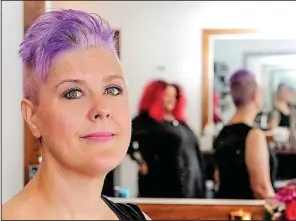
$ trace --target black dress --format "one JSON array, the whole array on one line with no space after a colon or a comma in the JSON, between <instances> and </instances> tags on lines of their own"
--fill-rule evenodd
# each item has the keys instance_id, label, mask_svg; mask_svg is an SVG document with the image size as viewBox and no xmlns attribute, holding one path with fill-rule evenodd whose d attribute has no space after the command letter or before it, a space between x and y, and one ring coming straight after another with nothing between
<instances>
[{"instance_id":1,"label":"black dress","mask_svg":"<svg viewBox=\"0 0 296 221\"><path fill-rule=\"evenodd\" d=\"M138 185L139 183L139 197L187 198L196 198L204 196L204 185L202 161L198 142L192 130L184 123L175 121L171 122L166 121L158 122L149 117L148 113L143 113L136 117L132 123L132 138L128 153L138 164L145 162L148 166L148 174L144 176L139 173Z\"/></svg>"},{"instance_id":2,"label":"black dress","mask_svg":"<svg viewBox=\"0 0 296 221\"><path fill-rule=\"evenodd\" d=\"M245 159L246 138L252 127L249 126L243 123L239 123L230 125L224 127L215 141L214 144L215 153L214 154L216 166L219 171L220 184L219 189L216 196L217 198L240 199L254 199L252 188L251 190L250 180ZM270 175L272 184L274 184L277 166L277 160L274 154L269 150L270 166Z\"/></svg>"},{"instance_id":3,"label":"black dress","mask_svg":"<svg viewBox=\"0 0 296 221\"><path fill-rule=\"evenodd\" d=\"M120 220L146 220L146 219L143 213L138 206L133 204L127 203L126 204L120 203L115 203L103 196L102 197L102 198L104 201Z\"/></svg>"}]
</instances>

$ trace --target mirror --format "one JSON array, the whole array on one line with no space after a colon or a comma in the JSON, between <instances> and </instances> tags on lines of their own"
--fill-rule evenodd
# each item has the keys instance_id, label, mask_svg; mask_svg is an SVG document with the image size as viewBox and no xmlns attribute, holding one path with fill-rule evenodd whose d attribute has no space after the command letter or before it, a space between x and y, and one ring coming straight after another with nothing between
<instances>
[{"instance_id":1,"label":"mirror","mask_svg":"<svg viewBox=\"0 0 296 221\"><path fill-rule=\"evenodd\" d=\"M229 83L229 79L234 72L239 69L244 68L254 73L258 82L261 85L263 93L263 103L262 112L267 113L271 112L275 108L276 96L277 90L280 84L286 85L291 88L295 89L296 72L296 66L294 62L296 57L296 52L289 51L285 52L290 46L294 44L296 50L296 41L290 40L292 41L277 39L224 39L217 39L214 44L214 95L215 99L219 99L219 106L217 110L219 114L217 113L215 121L221 120L223 124L227 123L235 112L235 107L232 100ZM267 52L273 50L272 45L276 45L277 49L281 49L281 52ZM268 129L267 122L262 122L261 129ZM291 106L295 101L291 100ZM295 95L291 98L295 100Z\"/></svg>"},{"instance_id":2,"label":"mirror","mask_svg":"<svg viewBox=\"0 0 296 221\"><path fill-rule=\"evenodd\" d=\"M296 75L294 75L296 69L293 61L296 55L296 40L292 39L279 38L275 38L270 35L263 34L256 30L240 29L236 30L229 29L225 30L221 29L217 30L212 29L203 31L203 49L202 53L203 57L202 104L202 121L204 134L200 138L200 143L201 155L205 160L204 183L205 181L205 197L210 198L214 196L214 188L216 188L214 181L214 161L212 149L214 138L235 113L235 107L232 100L228 81L231 75L238 69L246 69L253 73L262 91L263 101L262 109L258 114L255 120L255 125L266 131L266 139L276 137L269 135L268 116L270 116L275 108L279 95L280 88L284 85L287 89L290 97L289 105L293 108L295 101L295 85ZM285 149L284 154L277 148L273 146L273 149L279 162L278 174L275 181L276 188L283 186L287 180L296 178L296 169L292 163L296 156L290 147L289 152ZM161 153L151 147L155 146L153 139L161 139L166 140L166 137L152 136L145 135L150 143L150 148L146 150L148 156L157 158ZM147 185L149 190L153 190L147 195L139 195L139 197L146 197L167 198L164 192L158 196L151 192L158 188ZM270 139L268 145L276 145L286 146L291 140L287 139L284 141ZM145 181L147 168L140 166L140 177L139 184ZM216 109L217 113L216 120L213 116L215 99L219 99L219 105ZM136 149L140 147L139 139L132 140L131 145ZM143 127L134 127L134 134L148 127L148 123ZM173 167L169 167L165 170L169 174ZM142 160L140 156L136 157L140 165ZM205 139L205 135L212 135L211 139ZM212 124L212 133L207 127ZM165 149L166 144L164 143L161 149ZM169 155L160 159L168 159ZM285 126L290 130L289 124ZM160 169L159 165L155 168ZM166 153L171 152L168 149ZM165 184L169 187L169 183Z\"/></svg>"},{"instance_id":3,"label":"mirror","mask_svg":"<svg viewBox=\"0 0 296 221\"><path fill-rule=\"evenodd\" d=\"M238 96L231 88L232 77L235 72L239 70L246 70L252 74L260 89L260 93L262 97L262 104L254 120L254 126L263 130L272 155L274 155L278 162L278 168L274 183L276 189L281 187L291 180L296 178L296 167L294 162L296 158L295 131L293 124L295 118L296 86L296 40L285 36L274 35L263 30L221 29L203 30L203 37L204 41L203 50L203 93L202 98L203 102L202 113L203 130L204 140L203 148L206 150L204 154L207 160L207 181L214 180L214 164L212 156L217 146L215 139L221 141L219 136L223 128L227 126L235 118L233 118L238 109L238 104L235 105L234 96ZM243 90L238 93L243 95Z\"/></svg>"}]
</instances>

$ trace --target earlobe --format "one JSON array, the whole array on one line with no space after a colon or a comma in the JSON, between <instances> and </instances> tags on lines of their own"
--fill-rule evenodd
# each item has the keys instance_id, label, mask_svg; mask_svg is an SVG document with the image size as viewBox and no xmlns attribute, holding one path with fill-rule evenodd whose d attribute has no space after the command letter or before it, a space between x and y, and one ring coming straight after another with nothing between
<instances>
[{"instance_id":1,"label":"earlobe","mask_svg":"<svg viewBox=\"0 0 296 221\"><path fill-rule=\"evenodd\" d=\"M26 99L23 99L21 103L21 109L23 117L26 123L30 129L34 137L39 138L41 137L41 134L39 128L37 124L36 117L36 108L34 104L30 101Z\"/></svg>"}]
</instances>

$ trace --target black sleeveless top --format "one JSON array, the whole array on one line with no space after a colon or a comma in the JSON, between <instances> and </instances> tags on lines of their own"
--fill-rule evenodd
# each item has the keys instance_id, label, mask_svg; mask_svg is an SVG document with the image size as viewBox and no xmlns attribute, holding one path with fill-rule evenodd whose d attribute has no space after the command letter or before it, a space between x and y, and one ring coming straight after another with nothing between
<instances>
[{"instance_id":1,"label":"black sleeveless top","mask_svg":"<svg viewBox=\"0 0 296 221\"><path fill-rule=\"evenodd\" d=\"M290 127L290 115L286 115L280 111L279 112L280 116L280 120L279 125L281 127Z\"/></svg>"},{"instance_id":2,"label":"black sleeveless top","mask_svg":"<svg viewBox=\"0 0 296 221\"><path fill-rule=\"evenodd\" d=\"M104 196L102 196L102 198L104 201L120 220L146 220L146 219L143 213L139 207L137 205L129 203L115 203L110 200Z\"/></svg>"},{"instance_id":3,"label":"black sleeveless top","mask_svg":"<svg viewBox=\"0 0 296 221\"><path fill-rule=\"evenodd\" d=\"M274 108L268 115L269 120L277 120L279 122L278 126L283 127L290 127L290 114L287 115L282 112L282 111L277 108Z\"/></svg>"},{"instance_id":4,"label":"black sleeveless top","mask_svg":"<svg viewBox=\"0 0 296 221\"><path fill-rule=\"evenodd\" d=\"M224 127L215 141L214 144L215 153L214 154L216 166L219 171L220 184L219 189L216 196L217 198L240 199L254 199L252 188L251 190L250 180L245 159L246 138L252 127L249 126L243 123L239 123L230 125ZM270 174L272 185L274 184L276 172L277 164L277 160L274 154L269 149L270 169Z\"/></svg>"}]
</instances>

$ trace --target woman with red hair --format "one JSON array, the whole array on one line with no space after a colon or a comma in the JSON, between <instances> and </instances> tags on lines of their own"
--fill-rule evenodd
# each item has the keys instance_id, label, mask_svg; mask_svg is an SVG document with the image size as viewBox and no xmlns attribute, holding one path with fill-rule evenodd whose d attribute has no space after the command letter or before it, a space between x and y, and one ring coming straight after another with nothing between
<instances>
[{"instance_id":1,"label":"woman with red hair","mask_svg":"<svg viewBox=\"0 0 296 221\"><path fill-rule=\"evenodd\" d=\"M194 198L203 197L204 193L204 181L201 166L201 157L198 142L193 132L186 123L184 111L185 109L185 100L183 92L180 86L175 84L169 84L162 80L155 80L147 85L144 90L140 103L138 116L133 119L132 126L132 137L128 153L134 161L138 162L139 168L139 197L152 197L181 198L190 197Z\"/></svg>"}]
</instances>

